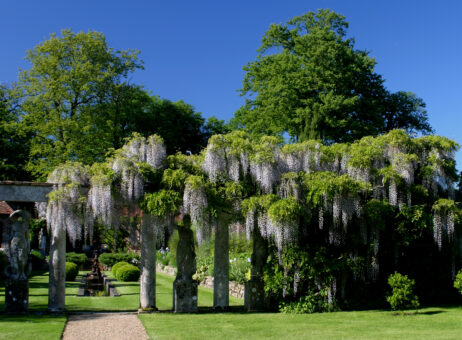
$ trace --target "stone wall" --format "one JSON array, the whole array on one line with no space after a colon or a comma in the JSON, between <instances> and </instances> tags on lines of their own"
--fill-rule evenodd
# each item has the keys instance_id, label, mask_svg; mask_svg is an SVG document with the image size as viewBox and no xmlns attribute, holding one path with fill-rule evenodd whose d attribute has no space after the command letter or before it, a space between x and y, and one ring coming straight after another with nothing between
<instances>
[{"instance_id":1,"label":"stone wall","mask_svg":"<svg viewBox=\"0 0 462 340\"><path fill-rule=\"evenodd\" d=\"M232 296L242 299L244 299L244 285L234 282L230 281L229 284L229 294ZM168 275L175 276L176 274L176 269L173 267L168 266L164 266L158 263L157 266L157 271ZM214 282L213 277L207 277L204 281L200 283L201 286L213 289L214 285Z\"/></svg>"}]
</instances>

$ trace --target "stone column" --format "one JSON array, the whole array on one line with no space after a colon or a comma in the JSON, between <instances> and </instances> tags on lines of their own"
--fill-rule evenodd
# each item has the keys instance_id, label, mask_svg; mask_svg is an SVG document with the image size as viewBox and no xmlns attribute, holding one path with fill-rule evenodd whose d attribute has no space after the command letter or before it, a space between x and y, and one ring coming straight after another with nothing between
<instances>
[{"instance_id":1,"label":"stone column","mask_svg":"<svg viewBox=\"0 0 462 340\"><path fill-rule=\"evenodd\" d=\"M140 290L140 309L143 311L153 311L157 310L156 305L156 227L155 218L146 214L143 215L141 226L141 267Z\"/></svg>"},{"instance_id":2,"label":"stone column","mask_svg":"<svg viewBox=\"0 0 462 340\"><path fill-rule=\"evenodd\" d=\"M183 218L183 224L178 226L179 240L177 247L177 275L173 285L173 308L174 312L188 313L197 312L197 301L198 283L193 280L193 276L196 271L196 256L194 248L194 239L189 215L185 215Z\"/></svg>"},{"instance_id":3,"label":"stone column","mask_svg":"<svg viewBox=\"0 0 462 340\"><path fill-rule=\"evenodd\" d=\"M244 303L246 311L261 311L266 309L266 301L265 296L263 274L264 266L266 262L268 254L267 246L267 242L261 235L256 224L252 233L253 239L253 252L251 258L251 278L245 285L245 292Z\"/></svg>"},{"instance_id":4,"label":"stone column","mask_svg":"<svg viewBox=\"0 0 462 340\"><path fill-rule=\"evenodd\" d=\"M59 226L56 228L51 228L50 247L49 279L49 289L48 310L51 312L63 312L65 308L65 274L66 252L66 231L63 226Z\"/></svg>"},{"instance_id":5,"label":"stone column","mask_svg":"<svg viewBox=\"0 0 462 340\"><path fill-rule=\"evenodd\" d=\"M227 309L229 306L229 244L228 219L219 217L218 222L216 227L215 238L214 267L214 302L213 304L215 309Z\"/></svg>"}]
</instances>

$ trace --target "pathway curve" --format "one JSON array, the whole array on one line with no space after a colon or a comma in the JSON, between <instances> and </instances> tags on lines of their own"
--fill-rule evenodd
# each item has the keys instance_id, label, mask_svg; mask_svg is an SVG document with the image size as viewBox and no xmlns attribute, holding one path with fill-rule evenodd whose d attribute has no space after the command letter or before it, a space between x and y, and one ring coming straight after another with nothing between
<instances>
[{"instance_id":1,"label":"pathway curve","mask_svg":"<svg viewBox=\"0 0 462 340\"><path fill-rule=\"evenodd\" d=\"M141 322L138 318L136 314L106 313L90 313L92 314L69 315L68 321L65 328L62 339L65 340L87 340L85 339L112 340L116 339L125 340L142 340L149 339Z\"/></svg>"}]
</instances>

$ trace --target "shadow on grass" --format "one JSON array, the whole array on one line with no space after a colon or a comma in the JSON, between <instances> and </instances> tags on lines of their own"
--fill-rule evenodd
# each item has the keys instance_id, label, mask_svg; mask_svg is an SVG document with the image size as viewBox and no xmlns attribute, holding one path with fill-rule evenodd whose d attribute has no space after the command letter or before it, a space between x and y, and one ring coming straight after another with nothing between
<instances>
[{"instance_id":1,"label":"shadow on grass","mask_svg":"<svg viewBox=\"0 0 462 340\"><path fill-rule=\"evenodd\" d=\"M444 313L446 313L446 311L439 310L435 310L433 311L425 311L423 312L419 311L418 310L417 315L434 315Z\"/></svg>"},{"instance_id":2,"label":"shadow on grass","mask_svg":"<svg viewBox=\"0 0 462 340\"><path fill-rule=\"evenodd\" d=\"M62 319L62 316L44 315L5 315L5 314L0 316L0 324L6 322L17 322L38 323L43 323L43 319L49 320L57 319L56 320Z\"/></svg>"}]
</instances>

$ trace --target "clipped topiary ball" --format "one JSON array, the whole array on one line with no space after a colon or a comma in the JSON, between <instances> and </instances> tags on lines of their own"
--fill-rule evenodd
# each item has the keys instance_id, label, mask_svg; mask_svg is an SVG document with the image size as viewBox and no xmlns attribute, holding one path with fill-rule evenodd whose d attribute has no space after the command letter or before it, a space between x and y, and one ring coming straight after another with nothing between
<instances>
[{"instance_id":1,"label":"clipped topiary ball","mask_svg":"<svg viewBox=\"0 0 462 340\"><path fill-rule=\"evenodd\" d=\"M117 277L117 272L119 268L126 265L130 265L129 263L125 261L120 261L122 262L117 262L117 263L113 265L111 270L113 275L116 277Z\"/></svg>"},{"instance_id":2,"label":"clipped topiary ball","mask_svg":"<svg viewBox=\"0 0 462 340\"><path fill-rule=\"evenodd\" d=\"M79 269L77 264L70 262L66 262L65 266L66 276L66 281L74 281L76 277L78 274Z\"/></svg>"},{"instance_id":3,"label":"clipped topiary ball","mask_svg":"<svg viewBox=\"0 0 462 340\"><path fill-rule=\"evenodd\" d=\"M140 276L140 269L135 266L128 264L123 266L122 266L117 269L117 273L116 277L118 281L138 281L138 280Z\"/></svg>"}]
</instances>

